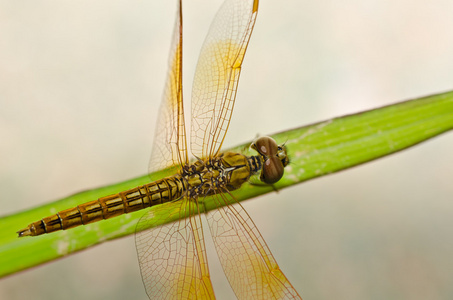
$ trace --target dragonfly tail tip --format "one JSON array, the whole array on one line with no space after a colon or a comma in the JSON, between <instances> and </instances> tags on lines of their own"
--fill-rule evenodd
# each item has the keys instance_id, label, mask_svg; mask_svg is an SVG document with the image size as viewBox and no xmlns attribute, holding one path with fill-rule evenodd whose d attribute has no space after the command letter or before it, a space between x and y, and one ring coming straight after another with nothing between
<instances>
[{"instance_id":1,"label":"dragonfly tail tip","mask_svg":"<svg viewBox=\"0 0 453 300\"><path fill-rule=\"evenodd\" d=\"M21 238L19 237L30 236L31 234L31 232L29 228L27 226L27 228L19 230L18 232L17 230L18 237Z\"/></svg>"}]
</instances>

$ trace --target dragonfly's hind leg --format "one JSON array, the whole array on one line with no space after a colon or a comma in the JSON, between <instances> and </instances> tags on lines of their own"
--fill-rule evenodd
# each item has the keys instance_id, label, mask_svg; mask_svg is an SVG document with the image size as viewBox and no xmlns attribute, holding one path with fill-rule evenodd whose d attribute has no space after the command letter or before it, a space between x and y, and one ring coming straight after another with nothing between
<instances>
[{"instance_id":1,"label":"dragonfly's hind leg","mask_svg":"<svg viewBox=\"0 0 453 300\"><path fill-rule=\"evenodd\" d=\"M279 191L279 189L274 185L276 184L267 184L260 181L249 180L249 184L253 186L262 187L270 187L268 186L272 187L273 190L278 193Z\"/></svg>"}]
</instances>

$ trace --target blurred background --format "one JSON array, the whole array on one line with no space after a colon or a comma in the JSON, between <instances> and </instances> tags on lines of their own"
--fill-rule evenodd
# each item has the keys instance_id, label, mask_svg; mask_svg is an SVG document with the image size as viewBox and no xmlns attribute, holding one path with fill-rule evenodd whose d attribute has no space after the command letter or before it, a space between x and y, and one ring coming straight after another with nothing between
<instances>
[{"instance_id":1,"label":"blurred background","mask_svg":"<svg viewBox=\"0 0 453 300\"><path fill-rule=\"evenodd\" d=\"M146 173L151 149L156 118L167 70L167 61L177 1L98 0L94 1L25 1L0 1L0 199L2 216L32 207L84 190L126 180ZM260 230L284 272L304 299L453 299L453 155L453 133L448 133L406 151L342 172L307 182L301 185L243 203ZM453 89L453 2L448 0L349 1L279 1L262 0L257 21L243 68L235 110L225 146L233 146L250 140L258 134L267 134L400 101ZM0 299L147 299L141 279L132 235L0 280ZM186 102L190 99L191 83L200 47L211 22L222 1L188 0L184 2L184 81ZM234 297L217 260L214 249L208 245L210 267L217 297L224 300Z\"/></svg>"}]
</instances>

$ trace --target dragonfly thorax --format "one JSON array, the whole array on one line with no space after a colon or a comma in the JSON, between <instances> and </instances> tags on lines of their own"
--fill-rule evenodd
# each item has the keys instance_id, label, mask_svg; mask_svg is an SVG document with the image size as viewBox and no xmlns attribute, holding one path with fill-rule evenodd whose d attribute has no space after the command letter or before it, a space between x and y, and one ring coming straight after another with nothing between
<instances>
[{"instance_id":1,"label":"dragonfly thorax","mask_svg":"<svg viewBox=\"0 0 453 300\"><path fill-rule=\"evenodd\" d=\"M189 197L196 197L202 195L210 195L221 192L231 191L239 188L244 183L249 180L250 176L260 170L261 163L257 157L248 157L239 153L229 152L225 152L216 157L203 160L199 160L192 164L183 167L180 174L187 186L187 193ZM255 166L250 164L258 165Z\"/></svg>"},{"instance_id":2,"label":"dragonfly thorax","mask_svg":"<svg viewBox=\"0 0 453 300\"><path fill-rule=\"evenodd\" d=\"M226 152L212 158L204 159L200 159L191 164L184 166L181 170L179 175L184 183L187 196L193 198L236 190L242 186L253 175L259 173L261 181L266 184L273 184L283 177L284 167L289 163L285 147L277 144L271 137L259 137L250 147L257 151L258 155L249 157L239 153L231 152Z\"/></svg>"}]
</instances>

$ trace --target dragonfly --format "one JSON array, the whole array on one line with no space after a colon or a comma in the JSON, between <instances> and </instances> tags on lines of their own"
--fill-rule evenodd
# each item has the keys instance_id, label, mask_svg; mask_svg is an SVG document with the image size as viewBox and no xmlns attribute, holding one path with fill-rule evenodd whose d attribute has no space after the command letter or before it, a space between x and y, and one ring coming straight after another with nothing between
<instances>
[{"instance_id":1,"label":"dragonfly","mask_svg":"<svg viewBox=\"0 0 453 300\"><path fill-rule=\"evenodd\" d=\"M163 100L159 112L158 123L149 168L150 174L158 170L167 170L164 177L144 185L67 209L32 223L18 232L19 237L36 236L88 224L143 209L172 203L177 206L178 219L161 226L156 226L155 210L150 209L139 220L136 229L136 245L143 282L149 299L216 299L209 272L201 220L201 213L205 214L218 256L226 276L238 299L302 299L281 270L262 236L250 217L231 192L239 188L253 176L259 177L263 184L271 185L280 180L289 161L285 145L278 145L271 137L260 137L251 144L257 155L247 156L240 153L220 151L232 116L241 68L257 15L259 0L225 0L211 25L203 45L195 73L192 94L192 110L190 144L190 152L195 159L190 159L186 133L182 87L182 4L179 0L169 62L170 68L167 78ZM204 206L209 196L214 200L215 209L207 211Z\"/></svg>"}]
</instances>

